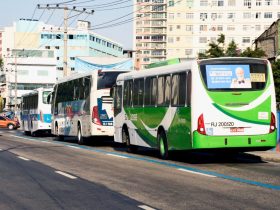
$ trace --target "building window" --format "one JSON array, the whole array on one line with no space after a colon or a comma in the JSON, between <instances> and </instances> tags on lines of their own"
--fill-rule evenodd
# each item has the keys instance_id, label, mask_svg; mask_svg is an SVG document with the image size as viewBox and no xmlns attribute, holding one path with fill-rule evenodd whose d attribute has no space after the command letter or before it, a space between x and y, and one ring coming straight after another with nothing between
<instances>
[{"instance_id":1,"label":"building window","mask_svg":"<svg viewBox=\"0 0 280 210\"><path fill-rule=\"evenodd\" d=\"M233 25L228 25L227 28L228 31L235 31L235 26Z\"/></svg>"},{"instance_id":2,"label":"building window","mask_svg":"<svg viewBox=\"0 0 280 210\"><path fill-rule=\"evenodd\" d=\"M176 37L176 42L180 42L180 37Z\"/></svg>"},{"instance_id":3,"label":"building window","mask_svg":"<svg viewBox=\"0 0 280 210\"><path fill-rule=\"evenodd\" d=\"M187 7L191 8L193 5L193 0L186 0Z\"/></svg>"},{"instance_id":4,"label":"building window","mask_svg":"<svg viewBox=\"0 0 280 210\"><path fill-rule=\"evenodd\" d=\"M59 60L61 58L57 57L56 59Z\"/></svg>"},{"instance_id":5,"label":"building window","mask_svg":"<svg viewBox=\"0 0 280 210\"><path fill-rule=\"evenodd\" d=\"M176 28L178 30L182 29L181 28L181 25L177 25Z\"/></svg>"},{"instance_id":6,"label":"building window","mask_svg":"<svg viewBox=\"0 0 280 210\"><path fill-rule=\"evenodd\" d=\"M169 19L174 19L174 13L169 13L168 15Z\"/></svg>"},{"instance_id":7,"label":"building window","mask_svg":"<svg viewBox=\"0 0 280 210\"><path fill-rule=\"evenodd\" d=\"M243 31L248 31L250 29L250 25L243 25Z\"/></svg>"},{"instance_id":8,"label":"building window","mask_svg":"<svg viewBox=\"0 0 280 210\"><path fill-rule=\"evenodd\" d=\"M244 6L251 7L251 0L244 0Z\"/></svg>"},{"instance_id":9,"label":"building window","mask_svg":"<svg viewBox=\"0 0 280 210\"><path fill-rule=\"evenodd\" d=\"M206 20L207 18L207 13L200 13L200 19L202 20Z\"/></svg>"},{"instance_id":10,"label":"building window","mask_svg":"<svg viewBox=\"0 0 280 210\"><path fill-rule=\"evenodd\" d=\"M250 12L247 12L243 13L243 18L246 19L250 19L251 17L251 13Z\"/></svg>"},{"instance_id":11,"label":"building window","mask_svg":"<svg viewBox=\"0 0 280 210\"><path fill-rule=\"evenodd\" d=\"M193 19L193 13L186 13L186 19Z\"/></svg>"},{"instance_id":12,"label":"building window","mask_svg":"<svg viewBox=\"0 0 280 210\"><path fill-rule=\"evenodd\" d=\"M177 18L181 18L181 13L177 13Z\"/></svg>"},{"instance_id":13,"label":"building window","mask_svg":"<svg viewBox=\"0 0 280 210\"><path fill-rule=\"evenodd\" d=\"M174 5L174 1L169 1L168 4L169 7L173 7Z\"/></svg>"},{"instance_id":14,"label":"building window","mask_svg":"<svg viewBox=\"0 0 280 210\"><path fill-rule=\"evenodd\" d=\"M242 43L250 43L250 37L243 37L242 39Z\"/></svg>"},{"instance_id":15,"label":"building window","mask_svg":"<svg viewBox=\"0 0 280 210\"><path fill-rule=\"evenodd\" d=\"M50 49L50 46L45 46L45 49Z\"/></svg>"},{"instance_id":16,"label":"building window","mask_svg":"<svg viewBox=\"0 0 280 210\"><path fill-rule=\"evenodd\" d=\"M228 0L228 6L235 6L236 4L236 0Z\"/></svg>"},{"instance_id":17,"label":"building window","mask_svg":"<svg viewBox=\"0 0 280 210\"><path fill-rule=\"evenodd\" d=\"M269 6L272 5L272 0L265 0L265 5Z\"/></svg>"},{"instance_id":18,"label":"building window","mask_svg":"<svg viewBox=\"0 0 280 210\"><path fill-rule=\"evenodd\" d=\"M200 31L207 31L207 25L200 25Z\"/></svg>"},{"instance_id":19,"label":"building window","mask_svg":"<svg viewBox=\"0 0 280 210\"><path fill-rule=\"evenodd\" d=\"M199 37L199 43L207 43L207 37Z\"/></svg>"},{"instance_id":20,"label":"building window","mask_svg":"<svg viewBox=\"0 0 280 210\"><path fill-rule=\"evenodd\" d=\"M224 6L224 0L218 0L218 6Z\"/></svg>"},{"instance_id":21,"label":"building window","mask_svg":"<svg viewBox=\"0 0 280 210\"><path fill-rule=\"evenodd\" d=\"M192 55L193 50L191 49L185 49L185 55L188 56Z\"/></svg>"},{"instance_id":22,"label":"building window","mask_svg":"<svg viewBox=\"0 0 280 210\"><path fill-rule=\"evenodd\" d=\"M174 43L174 38L172 37L168 37L168 43Z\"/></svg>"},{"instance_id":23,"label":"building window","mask_svg":"<svg viewBox=\"0 0 280 210\"><path fill-rule=\"evenodd\" d=\"M211 13L211 19L213 19L213 20L217 19L217 13Z\"/></svg>"},{"instance_id":24,"label":"building window","mask_svg":"<svg viewBox=\"0 0 280 210\"><path fill-rule=\"evenodd\" d=\"M208 6L208 0L200 0L200 6Z\"/></svg>"},{"instance_id":25,"label":"building window","mask_svg":"<svg viewBox=\"0 0 280 210\"><path fill-rule=\"evenodd\" d=\"M228 13L228 19L234 19L235 17L235 13Z\"/></svg>"},{"instance_id":26,"label":"building window","mask_svg":"<svg viewBox=\"0 0 280 210\"><path fill-rule=\"evenodd\" d=\"M261 25L255 25L255 29L256 31L260 31L261 29Z\"/></svg>"},{"instance_id":27,"label":"building window","mask_svg":"<svg viewBox=\"0 0 280 210\"><path fill-rule=\"evenodd\" d=\"M55 49L60 49L60 47L59 46L55 46Z\"/></svg>"},{"instance_id":28,"label":"building window","mask_svg":"<svg viewBox=\"0 0 280 210\"><path fill-rule=\"evenodd\" d=\"M169 31L173 31L173 25L169 25Z\"/></svg>"},{"instance_id":29,"label":"building window","mask_svg":"<svg viewBox=\"0 0 280 210\"><path fill-rule=\"evenodd\" d=\"M186 25L186 31L192 31L193 29L193 25Z\"/></svg>"},{"instance_id":30,"label":"building window","mask_svg":"<svg viewBox=\"0 0 280 210\"><path fill-rule=\"evenodd\" d=\"M255 15L256 19L262 18L261 17L261 12L256 12L256 17Z\"/></svg>"},{"instance_id":31,"label":"building window","mask_svg":"<svg viewBox=\"0 0 280 210\"><path fill-rule=\"evenodd\" d=\"M75 60L75 57L70 57L70 60Z\"/></svg>"},{"instance_id":32,"label":"building window","mask_svg":"<svg viewBox=\"0 0 280 210\"><path fill-rule=\"evenodd\" d=\"M262 4L262 0L256 0L256 6L261 6Z\"/></svg>"},{"instance_id":33,"label":"building window","mask_svg":"<svg viewBox=\"0 0 280 210\"><path fill-rule=\"evenodd\" d=\"M218 25L217 27L217 31L223 31L223 26L222 25Z\"/></svg>"},{"instance_id":34,"label":"building window","mask_svg":"<svg viewBox=\"0 0 280 210\"><path fill-rule=\"evenodd\" d=\"M264 14L264 18L272 18L272 12L265 12Z\"/></svg>"}]
</instances>

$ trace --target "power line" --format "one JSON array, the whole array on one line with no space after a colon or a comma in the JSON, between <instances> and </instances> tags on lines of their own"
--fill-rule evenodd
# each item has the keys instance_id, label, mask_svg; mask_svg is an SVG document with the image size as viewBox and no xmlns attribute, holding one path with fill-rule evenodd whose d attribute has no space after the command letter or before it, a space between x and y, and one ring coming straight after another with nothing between
<instances>
[{"instance_id":1,"label":"power line","mask_svg":"<svg viewBox=\"0 0 280 210\"><path fill-rule=\"evenodd\" d=\"M103 8L105 7L117 5L125 3L130 1L132 0L116 0L118 1L114 1L109 3L100 4L90 5L82 5L77 7L86 7L90 9L91 8L96 8L94 9L99 8Z\"/></svg>"}]
</instances>

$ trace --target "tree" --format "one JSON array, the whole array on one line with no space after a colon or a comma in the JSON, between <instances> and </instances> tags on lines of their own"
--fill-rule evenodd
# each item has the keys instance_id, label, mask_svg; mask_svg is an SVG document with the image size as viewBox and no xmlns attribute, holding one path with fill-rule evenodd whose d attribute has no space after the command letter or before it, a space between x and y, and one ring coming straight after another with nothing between
<instances>
[{"instance_id":1,"label":"tree","mask_svg":"<svg viewBox=\"0 0 280 210\"><path fill-rule=\"evenodd\" d=\"M205 52L207 53L199 53L198 55L199 59L210 58L221 57L225 55L224 53L224 49L225 37L223 34L220 34L217 40L217 44L216 42L213 42L209 43L209 49Z\"/></svg>"},{"instance_id":2,"label":"tree","mask_svg":"<svg viewBox=\"0 0 280 210\"><path fill-rule=\"evenodd\" d=\"M235 57L239 56L238 51L237 45L234 41L233 39L229 44L226 50L226 51L225 55L231 57Z\"/></svg>"},{"instance_id":3,"label":"tree","mask_svg":"<svg viewBox=\"0 0 280 210\"><path fill-rule=\"evenodd\" d=\"M280 102L280 60L275 61L273 64L272 62L272 67L274 79L274 82L276 94L276 101L279 102Z\"/></svg>"},{"instance_id":4,"label":"tree","mask_svg":"<svg viewBox=\"0 0 280 210\"><path fill-rule=\"evenodd\" d=\"M260 58L266 56L265 52L261 49L260 48L256 48L253 50L249 47L247 47L246 50L244 50L241 54L242 57L251 57Z\"/></svg>"}]
</instances>

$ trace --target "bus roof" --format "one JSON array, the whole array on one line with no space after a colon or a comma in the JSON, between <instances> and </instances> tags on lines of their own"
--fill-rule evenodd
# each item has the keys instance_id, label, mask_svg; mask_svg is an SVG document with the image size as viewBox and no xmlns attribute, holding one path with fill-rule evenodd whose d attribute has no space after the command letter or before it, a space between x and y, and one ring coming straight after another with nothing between
<instances>
[{"instance_id":1,"label":"bus roof","mask_svg":"<svg viewBox=\"0 0 280 210\"><path fill-rule=\"evenodd\" d=\"M62 83L76 79L88 76L90 76L97 73L101 71L102 72L122 72L127 73L125 72L130 72L131 70L114 69L107 69L105 70L96 70L88 72L78 73L78 72L63 78L59 79L56 84Z\"/></svg>"},{"instance_id":2,"label":"bus roof","mask_svg":"<svg viewBox=\"0 0 280 210\"><path fill-rule=\"evenodd\" d=\"M48 91L52 92L53 90L53 88L39 88L35 89L31 91L28 93L23 94L21 97L25 97L33 95L35 95L40 91Z\"/></svg>"},{"instance_id":3,"label":"bus roof","mask_svg":"<svg viewBox=\"0 0 280 210\"><path fill-rule=\"evenodd\" d=\"M235 61L242 60L250 62L260 62L265 63L269 62L265 59L246 57L221 57L217 58L213 58L197 60L197 59L188 60L188 61L177 64L169 65L147 69L142 70L138 71L133 71L128 73L120 74L117 79L117 81L129 79L147 77L145 76L162 75L173 72L179 72L185 70L193 70L193 65L196 64L211 62L228 61L230 60Z\"/></svg>"}]
</instances>

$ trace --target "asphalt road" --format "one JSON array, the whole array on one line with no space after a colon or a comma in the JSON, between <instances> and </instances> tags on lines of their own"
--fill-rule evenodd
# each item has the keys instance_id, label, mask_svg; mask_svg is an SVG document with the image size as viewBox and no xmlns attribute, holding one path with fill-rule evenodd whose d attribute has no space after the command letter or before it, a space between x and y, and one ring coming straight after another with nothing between
<instances>
[{"instance_id":1,"label":"asphalt road","mask_svg":"<svg viewBox=\"0 0 280 210\"><path fill-rule=\"evenodd\" d=\"M234 209L280 209L280 163L263 162L256 156L240 155L228 157L214 153L203 153L175 154L170 161L163 161L157 158L155 150L140 149L136 154L127 153L125 148L121 145L110 142L111 139L94 139L85 146L78 146L74 140L56 141L51 137L35 137L26 136L20 131L10 131L2 129L0 133L0 209L142 209Z\"/></svg>"}]
</instances>

